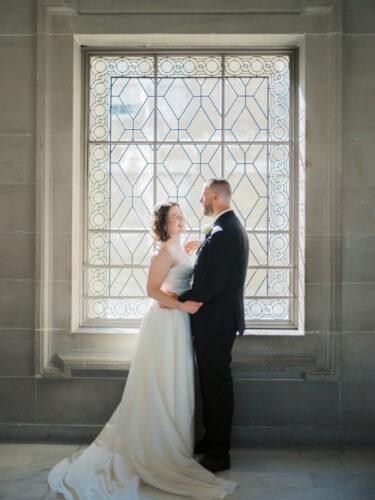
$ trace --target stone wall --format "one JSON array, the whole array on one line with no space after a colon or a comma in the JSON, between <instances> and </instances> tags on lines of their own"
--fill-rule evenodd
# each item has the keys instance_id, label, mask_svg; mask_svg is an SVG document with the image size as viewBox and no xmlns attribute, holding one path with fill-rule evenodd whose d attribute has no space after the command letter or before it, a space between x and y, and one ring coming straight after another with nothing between
<instances>
[{"instance_id":1,"label":"stone wall","mask_svg":"<svg viewBox=\"0 0 375 500\"><path fill-rule=\"evenodd\" d=\"M343 76L343 127L342 200L342 311L342 350L341 419L342 425L351 428L373 429L375 418L375 361L372 354L375 347L375 318L374 314L375 292L375 170L373 145L375 136L375 123L373 118L375 107L375 66L366 62L375 60L375 4L369 0L346 0L344 4L344 30L343 45L344 53Z\"/></svg>"},{"instance_id":2,"label":"stone wall","mask_svg":"<svg viewBox=\"0 0 375 500\"><path fill-rule=\"evenodd\" d=\"M72 189L77 174L63 152L74 156L72 107L63 104L73 93L71 69L64 56L73 50L73 35L79 32L82 45L93 36L109 33L120 37L126 33L223 34L252 37L262 46L263 33L298 37L302 64L310 61L303 70L306 101L318 103L306 110L306 331L305 337L261 336L238 339L233 352L236 406L234 436L236 443L312 443L367 442L375 439L375 365L372 348L375 344L373 309L375 297L375 211L372 206L375 195L374 141L375 81L375 5L372 0L323 0L319 3L300 0L249 2L231 1L232 12L226 12L228 2L214 2L220 13L210 12L212 2L198 2L190 8L207 9L202 15L172 11L176 2L112 2L97 0L3 0L0 5L0 218L0 440L91 441L112 413L122 394L126 373L109 369L80 371L65 379L59 373L41 369L41 357L49 362L54 344L62 351L80 344L104 346L117 340L108 335L92 337L63 330L70 321L70 297L72 266ZM44 234L41 188L54 184L51 191L52 245L46 247L50 233ZM47 333L42 326L41 289L50 294L52 318ZM49 49L54 51L49 70L55 84L52 93L48 93L52 83L41 79ZM48 127L44 121L49 96L52 100L51 116L59 118ZM40 266L46 265L51 272L50 288L42 288L47 284ZM42 22L46 5L52 4L49 22ZM276 17L258 9L287 11ZM51 163L50 179L42 165ZM168 11L155 17L154 13L160 7ZM48 131L48 148L41 130ZM53 254L49 262L44 255L48 250Z\"/></svg>"}]
</instances>

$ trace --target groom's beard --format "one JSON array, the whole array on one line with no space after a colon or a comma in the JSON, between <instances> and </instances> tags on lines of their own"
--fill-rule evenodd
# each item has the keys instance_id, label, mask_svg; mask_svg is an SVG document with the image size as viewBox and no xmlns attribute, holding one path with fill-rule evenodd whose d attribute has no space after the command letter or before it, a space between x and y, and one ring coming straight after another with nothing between
<instances>
[{"instance_id":1,"label":"groom's beard","mask_svg":"<svg viewBox=\"0 0 375 500\"><path fill-rule=\"evenodd\" d=\"M211 202L204 206L204 215L208 216L212 216L214 212L212 202Z\"/></svg>"}]
</instances>

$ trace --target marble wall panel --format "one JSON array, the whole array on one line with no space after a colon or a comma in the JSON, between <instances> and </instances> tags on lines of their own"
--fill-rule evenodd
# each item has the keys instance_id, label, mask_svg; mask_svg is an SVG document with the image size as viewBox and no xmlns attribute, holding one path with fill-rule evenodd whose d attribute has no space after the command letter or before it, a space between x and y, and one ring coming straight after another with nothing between
<instances>
[{"instance_id":1,"label":"marble wall panel","mask_svg":"<svg viewBox=\"0 0 375 500\"><path fill-rule=\"evenodd\" d=\"M342 314L343 329L351 331L375 331L375 313L374 309L375 299L375 283L343 283L342 288L343 316Z\"/></svg>"},{"instance_id":2,"label":"marble wall panel","mask_svg":"<svg viewBox=\"0 0 375 500\"><path fill-rule=\"evenodd\" d=\"M368 33L375 34L375 25L374 21L375 15L375 3L371 0L344 0L343 7L344 33L353 33L364 34Z\"/></svg>"},{"instance_id":3,"label":"marble wall panel","mask_svg":"<svg viewBox=\"0 0 375 500\"><path fill-rule=\"evenodd\" d=\"M342 218L343 234L374 234L375 222L375 186L344 186L342 189Z\"/></svg>"},{"instance_id":4,"label":"marble wall panel","mask_svg":"<svg viewBox=\"0 0 375 500\"><path fill-rule=\"evenodd\" d=\"M34 34L36 29L36 4L35 0L3 0L0 4L0 32L3 34L17 35Z\"/></svg>"},{"instance_id":5,"label":"marble wall panel","mask_svg":"<svg viewBox=\"0 0 375 500\"><path fill-rule=\"evenodd\" d=\"M0 376L4 377L9 376L32 376L34 372L34 329L18 329L14 328L8 329L0 328L0 343L1 347L0 352Z\"/></svg>"},{"instance_id":6,"label":"marble wall panel","mask_svg":"<svg viewBox=\"0 0 375 500\"><path fill-rule=\"evenodd\" d=\"M23 134L34 134L35 126L35 86L22 86L0 85L0 107L1 111L0 120L0 134L14 134L18 135Z\"/></svg>"},{"instance_id":7,"label":"marble wall panel","mask_svg":"<svg viewBox=\"0 0 375 500\"><path fill-rule=\"evenodd\" d=\"M2 232L0 238L0 279L13 279L34 279L35 275L35 234L32 232Z\"/></svg>"},{"instance_id":8,"label":"marble wall panel","mask_svg":"<svg viewBox=\"0 0 375 500\"><path fill-rule=\"evenodd\" d=\"M363 86L359 87L355 86L343 86L343 132L344 136L375 136L375 122L373 118L373 114L375 107L375 94L373 86Z\"/></svg>"},{"instance_id":9,"label":"marble wall panel","mask_svg":"<svg viewBox=\"0 0 375 500\"><path fill-rule=\"evenodd\" d=\"M342 245L342 264L343 268L342 275L342 279L344 283L352 282L357 283L375 283L375 234L347 234L343 236Z\"/></svg>"},{"instance_id":10,"label":"marble wall panel","mask_svg":"<svg viewBox=\"0 0 375 500\"><path fill-rule=\"evenodd\" d=\"M374 358L375 346L375 332L359 332L355 331L342 334L342 377L344 381L352 381L375 382L375 362Z\"/></svg>"},{"instance_id":11,"label":"marble wall panel","mask_svg":"<svg viewBox=\"0 0 375 500\"><path fill-rule=\"evenodd\" d=\"M26 184L35 182L35 136L31 134L29 135L0 135L0 183L13 184Z\"/></svg>"},{"instance_id":12,"label":"marble wall panel","mask_svg":"<svg viewBox=\"0 0 375 500\"><path fill-rule=\"evenodd\" d=\"M33 280L15 279L0 279L0 309L1 327L32 328L34 327L34 289L35 285Z\"/></svg>"},{"instance_id":13,"label":"marble wall panel","mask_svg":"<svg viewBox=\"0 0 375 500\"><path fill-rule=\"evenodd\" d=\"M0 213L6 215L6 216L0 218L0 231L35 231L35 186L30 184L11 184L13 185L0 184Z\"/></svg>"},{"instance_id":14,"label":"marble wall panel","mask_svg":"<svg viewBox=\"0 0 375 500\"><path fill-rule=\"evenodd\" d=\"M290 426L337 426L339 419L339 388L337 383L306 382L294 381L235 381L235 408L234 425Z\"/></svg>"},{"instance_id":15,"label":"marble wall panel","mask_svg":"<svg viewBox=\"0 0 375 500\"><path fill-rule=\"evenodd\" d=\"M0 422L17 422L30 423L35 422L35 379L28 377L12 377L8 378L4 377L0 377L0 400L2 404L0 406Z\"/></svg>"},{"instance_id":16,"label":"marble wall panel","mask_svg":"<svg viewBox=\"0 0 375 500\"><path fill-rule=\"evenodd\" d=\"M346 86L358 86L362 87L367 86L375 86L375 67L371 63L375 58L375 45L373 36L355 35L345 35L343 39L343 50L345 55L343 77L343 84Z\"/></svg>"},{"instance_id":17,"label":"marble wall panel","mask_svg":"<svg viewBox=\"0 0 375 500\"><path fill-rule=\"evenodd\" d=\"M374 136L346 136L343 145L343 150L342 183L345 186L375 186L375 176L374 159L375 155L374 140Z\"/></svg>"},{"instance_id":18,"label":"marble wall panel","mask_svg":"<svg viewBox=\"0 0 375 500\"><path fill-rule=\"evenodd\" d=\"M36 413L38 422L45 423L74 424L104 424L109 418L119 403L123 392L125 381L120 379L94 379L53 380L41 379L37 381L37 404Z\"/></svg>"},{"instance_id":19,"label":"marble wall panel","mask_svg":"<svg viewBox=\"0 0 375 500\"><path fill-rule=\"evenodd\" d=\"M352 428L373 429L374 427L375 415L375 382L341 382L341 389L342 411L341 421L344 428Z\"/></svg>"},{"instance_id":20,"label":"marble wall panel","mask_svg":"<svg viewBox=\"0 0 375 500\"><path fill-rule=\"evenodd\" d=\"M35 57L36 41L35 36L3 36L1 40L0 49L0 85L35 85Z\"/></svg>"}]
</instances>

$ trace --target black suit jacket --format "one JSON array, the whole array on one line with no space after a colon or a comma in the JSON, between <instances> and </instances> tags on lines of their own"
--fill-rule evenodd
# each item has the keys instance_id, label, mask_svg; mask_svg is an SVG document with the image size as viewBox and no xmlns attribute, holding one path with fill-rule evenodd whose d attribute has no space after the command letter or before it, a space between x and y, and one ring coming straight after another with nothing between
<instances>
[{"instance_id":1,"label":"black suit jacket","mask_svg":"<svg viewBox=\"0 0 375 500\"><path fill-rule=\"evenodd\" d=\"M180 301L192 300L204 303L196 314L191 315L192 332L195 337L204 338L232 335L238 331L241 335L245 329L244 312L244 287L247 269L249 250L248 238L244 228L232 210L225 213L215 221L212 231L205 239L198 252L195 264L192 288L179 296Z\"/></svg>"}]
</instances>

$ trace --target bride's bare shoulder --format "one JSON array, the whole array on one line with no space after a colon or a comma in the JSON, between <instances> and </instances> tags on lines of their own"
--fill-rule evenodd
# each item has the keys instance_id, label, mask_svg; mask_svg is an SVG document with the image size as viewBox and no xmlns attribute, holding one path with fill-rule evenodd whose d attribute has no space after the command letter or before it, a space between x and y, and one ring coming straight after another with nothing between
<instances>
[{"instance_id":1,"label":"bride's bare shoulder","mask_svg":"<svg viewBox=\"0 0 375 500\"><path fill-rule=\"evenodd\" d=\"M151 262L166 261L171 261L173 257L173 254L171 250L170 246L164 243L158 243L155 248L151 258Z\"/></svg>"}]
</instances>

